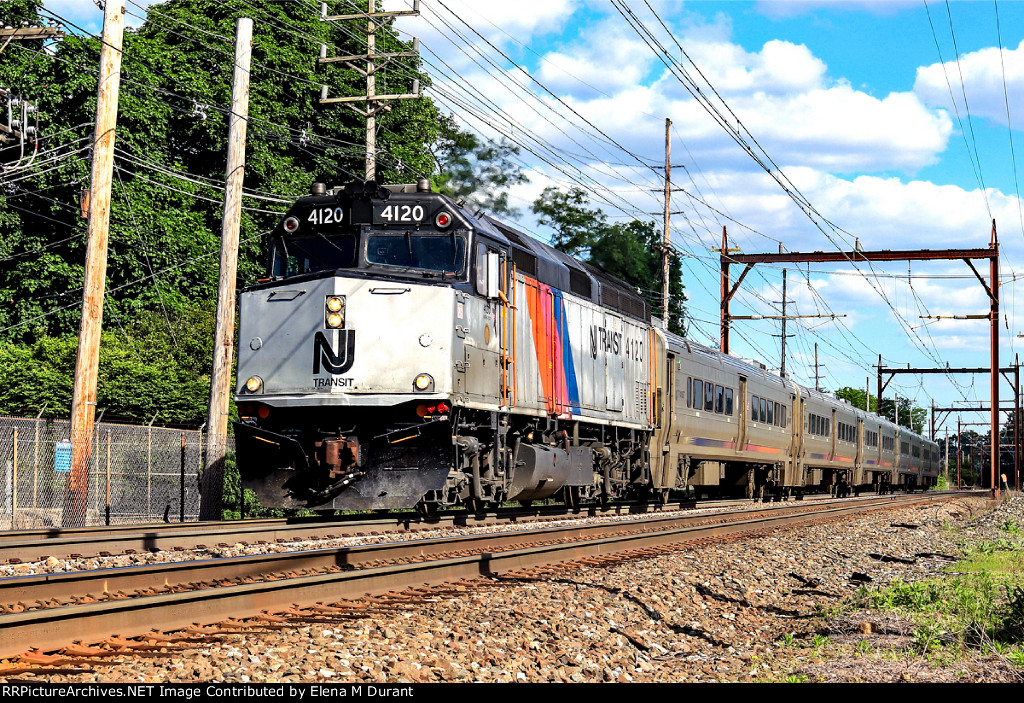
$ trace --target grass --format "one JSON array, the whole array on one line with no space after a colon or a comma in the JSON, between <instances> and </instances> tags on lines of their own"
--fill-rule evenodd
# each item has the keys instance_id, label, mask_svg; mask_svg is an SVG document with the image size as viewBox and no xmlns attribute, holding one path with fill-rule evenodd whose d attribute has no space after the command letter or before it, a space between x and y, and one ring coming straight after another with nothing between
<instances>
[{"instance_id":1,"label":"grass","mask_svg":"<svg viewBox=\"0 0 1024 703\"><path fill-rule=\"evenodd\" d=\"M973 546L961 561L947 568L945 576L914 582L897 580L885 588L861 588L852 602L855 607L894 612L914 623L908 645L911 652L931 658L945 659L967 650L998 654L1015 666L1024 667L1024 550L1016 540L1001 538ZM1022 529L1014 521L1007 521L1000 527L1003 532L1016 536ZM856 651L862 656L870 651L870 645L859 643Z\"/></svg>"},{"instance_id":2,"label":"grass","mask_svg":"<svg viewBox=\"0 0 1024 703\"><path fill-rule=\"evenodd\" d=\"M998 526L1000 530L1009 534L1019 536L1024 532L1019 524L1015 521L1011 519L1007 519Z\"/></svg>"}]
</instances>

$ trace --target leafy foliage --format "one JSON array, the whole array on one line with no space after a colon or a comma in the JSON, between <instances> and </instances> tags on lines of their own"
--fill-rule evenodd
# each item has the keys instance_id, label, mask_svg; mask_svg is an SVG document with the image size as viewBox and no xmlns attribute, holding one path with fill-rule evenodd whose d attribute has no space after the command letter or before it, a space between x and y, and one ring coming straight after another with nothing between
<instances>
[{"instance_id":1,"label":"leafy foliage","mask_svg":"<svg viewBox=\"0 0 1024 703\"><path fill-rule=\"evenodd\" d=\"M101 339L97 407L105 411L107 419L114 417L150 420L156 415L163 422L200 424L205 420L211 371L196 372L211 363L214 316L212 302L176 309L169 328L160 313L145 310L122 328L104 331ZM74 376L67 371L74 368L78 341L77 335L68 334L57 336L44 336L29 344L0 343L0 374L6 381L0 388L0 407L6 412L64 414L71 403Z\"/></svg>"},{"instance_id":2,"label":"leafy foliage","mask_svg":"<svg viewBox=\"0 0 1024 703\"><path fill-rule=\"evenodd\" d=\"M1020 653L1024 650L1024 556L1019 543L1001 538L994 542L980 543L969 550L964 560L951 567L952 573L942 577L913 582L896 579L889 587L880 589L862 588L855 598L855 606L895 611L910 617L916 625L911 638L911 646L922 655L944 646L971 647L1010 653L1010 660L1024 660Z\"/></svg>"},{"instance_id":3,"label":"leafy foliage","mask_svg":"<svg viewBox=\"0 0 1024 703\"><path fill-rule=\"evenodd\" d=\"M899 402L898 414L901 426L906 427L908 419L912 420L913 431L918 434L923 434L927 418L927 410L913 406L909 399L900 397ZM855 407L861 409L865 408L865 390L849 387L844 387L834 391L839 398L846 400ZM896 405L892 399L882 398L880 410L877 397L870 396L870 411L878 414L892 421L896 419Z\"/></svg>"},{"instance_id":4,"label":"leafy foliage","mask_svg":"<svg viewBox=\"0 0 1024 703\"><path fill-rule=\"evenodd\" d=\"M433 180L433 190L458 200L463 199L472 207L497 215L518 216L518 211L509 205L507 188L526 182L527 178L513 159L519 152L519 148L503 140L497 144L481 142L477 135L453 130L442 137L436 151L438 174Z\"/></svg>"},{"instance_id":5,"label":"leafy foliage","mask_svg":"<svg viewBox=\"0 0 1024 703\"><path fill-rule=\"evenodd\" d=\"M554 228L553 245L560 250L595 265L635 287L657 315L664 316L662 301L662 236L652 221L632 220L627 222L610 224L602 211L591 208L586 192L575 186L567 192L548 186L535 201L532 209L539 217L540 224ZM669 329L678 334L685 334L685 297L681 275L681 260L677 254L669 253L670 282Z\"/></svg>"},{"instance_id":6,"label":"leafy foliage","mask_svg":"<svg viewBox=\"0 0 1024 703\"><path fill-rule=\"evenodd\" d=\"M320 44L327 44L330 54L365 54L365 41L344 22L321 22L314 6L306 3L253 3L248 0L170 0L149 6L145 23L125 33L112 201L98 405L126 416L147 420L158 410L164 418L198 424L204 419L211 360L212 301L216 295L235 30L238 17L255 18L246 158L245 197L238 274L240 282L252 281L262 268L263 238L290 201L318 180L339 184L363 173L365 125L361 116L343 106L320 106L320 85L329 85L332 95L358 95L364 91L363 77L341 63L318 63ZM53 159L0 176L0 355L0 368L12 382L0 390L0 411L68 407L80 313L86 226L78 205L89 180L89 146L95 111L99 41L71 34L48 53L40 42L12 42L0 57L0 85L39 105L41 145ZM397 101L378 116L379 181L401 182L436 171L438 145L468 142L429 99ZM484 172L475 182L464 177L458 184L468 195L500 178L505 152L471 143L472 163ZM378 71L378 90L383 93L407 92L414 77L429 86L415 59ZM35 0L5 0L4 20L41 26L48 15ZM378 52L397 52L412 48L387 26L376 31ZM0 148L0 163L15 163L21 147Z\"/></svg>"}]
</instances>

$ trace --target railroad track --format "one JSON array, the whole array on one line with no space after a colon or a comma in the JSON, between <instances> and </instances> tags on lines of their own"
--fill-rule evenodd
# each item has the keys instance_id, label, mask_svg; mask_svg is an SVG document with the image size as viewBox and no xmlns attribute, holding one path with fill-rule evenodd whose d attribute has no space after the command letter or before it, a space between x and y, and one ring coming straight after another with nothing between
<instances>
[{"instance_id":1,"label":"railroad track","mask_svg":"<svg viewBox=\"0 0 1024 703\"><path fill-rule=\"evenodd\" d=\"M412 587L488 577L565 562L630 558L659 553L687 541L723 538L851 515L860 512L932 502L957 497L948 493L912 496L890 496L845 502L826 502L723 513L659 516L503 532L254 556L181 562L103 570L0 579L0 657L20 656L32 649L43 652L106 640L112 636L153 638L152 631L184 631L228 619L255 618L261 623L274 622L274 614L302 605L330 603Z\"/></svg>"},{"instance_id":2,"label":"railroad track","mask_svg":"<svg viewBox=\"0 0 1024 703\"><path fill-rule=\"evenodd\" d=\"M712 500L706 501L675 501L663 506L652 504L617 504L604 509L595 506L571 511L562 506L542 506L496 510L475 514L463 511L442 513L428 519L411 512L372 516L254 519L232 522L165 523L146 525L119 525L83 528L61 528L0 532L0 562L19 564L55 558L83 558L165 551L177 551L229 546L238 543L249 545L314 541L386 532L480 527L508 522L519 523L552 519L639 514L661 511L733 508L751 501ZM807 496L805 503L830 500L828 496ZM783 506L789 503L774 503L764 505Z\"/></svg>"}]
</instances>

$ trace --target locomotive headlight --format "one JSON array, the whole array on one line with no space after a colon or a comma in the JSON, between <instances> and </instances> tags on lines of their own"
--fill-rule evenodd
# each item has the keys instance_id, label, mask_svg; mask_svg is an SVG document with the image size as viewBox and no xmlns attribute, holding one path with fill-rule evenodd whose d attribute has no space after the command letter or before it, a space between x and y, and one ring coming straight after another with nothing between
<instances>
[{"instance_id":1,"label":"locomotive headlight","mask_svg":"<svg viewBox=\"0 0 1024 703\"><path fill-rule=\"evenodd\" d=\"M257 392L261 388L263 384L263 380L258 376L252 376L246 381L245 386L248 391L253 392Z\"/></svg>"},{"instance_id":2,"label":"locomotive headlight","mask_svg":"<svg viewBox=\"0 0 1024 703\"><path fill-rule=\"evenodd\" d=\"M328 296L324 304L324 325L332 329L336 329L345 326L345 296Z\"/></svg>"},{"instance_id":3,"label":"locomotive headlight","mask_svg":"<svg viewBox=\"0 0 1024 703\"><path fill-rule=\"evenodd\" d=\"M343 328L345 320L344 314L346 305L345 296L340 296L332 295L326 297L325 306L325 326L334 329Z\"/></svg>"},{"instance_id":4,"label":"locomotive headlight","mask_svg":"<svg viewBox=\"0 0 1024 703\"><path fill-rule=\"evenodd\" d=\"M300 223L298 219L294 216L290 216L284 220L283 225L285 231L290 234L295 232L300 228Z\"/></svg>"},{"instance_id":5,"label":"locomotive headlight","mask_svg":"<svg viewBox=\"0 0 1024 703\"><path fill-rule=\"evenodd\" d=\"M434 380L429 374L423 373L417 376L414 380L414 386L417 391L429 391L433 386Z\"/></svg>"},{"instance_id":6,"label":"locomotive headlight","mask_svg":"<svg viewBox=\"0 0 1024 703\"><path fill-rule=\"evenodd\" d=\"M440 229L447 228L452 222L452 217L449 213L445 212L440 212L435 218L435 226Z\"/></svg>"}]
</instances>

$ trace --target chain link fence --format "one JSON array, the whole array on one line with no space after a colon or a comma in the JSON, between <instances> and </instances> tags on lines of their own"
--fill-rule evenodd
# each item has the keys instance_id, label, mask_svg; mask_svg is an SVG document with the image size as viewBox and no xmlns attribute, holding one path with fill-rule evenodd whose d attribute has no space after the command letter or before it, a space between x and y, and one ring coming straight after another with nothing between
<instances>
[{"instance_id":1,"label":"chain link fence","mask_svg":"<svg viewBox=\"0 0 1024 703\"><path fill-rule=\"evenodd\" d=\"M200 431L104 423L97 423L91 440L77 450L88 454L88 470L73 476L69 420L0 417L0 530L55 528L68 524L69 511L84 515L84 525L124 524L198 520L200 498L199 477L202 471L204 436Z\"/></svg>"}]
</instances>

